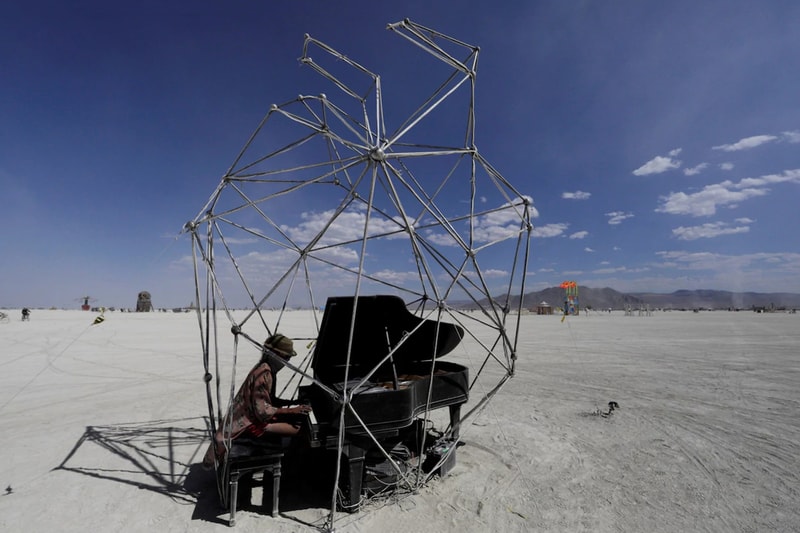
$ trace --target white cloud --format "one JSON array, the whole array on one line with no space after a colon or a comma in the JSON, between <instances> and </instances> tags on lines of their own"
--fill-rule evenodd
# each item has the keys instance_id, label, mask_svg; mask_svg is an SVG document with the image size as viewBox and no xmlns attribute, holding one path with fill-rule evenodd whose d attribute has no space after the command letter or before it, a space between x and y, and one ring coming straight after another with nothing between
<instances>
[{"instance_id":1,"label":"white cloud","mask_svg":"<svg viewBox=\"0 0 800 533\"><path fill-rule=\"evenodd\" d=\"M298 260L298 253L287 249L279 248L268 252L254 251L238 256L236 261L237 265L249 283L260 286L274 282ZM333 248L322 252L316 256L343 265L350 265L357 264L359 254L348 248ZM217 265L218 270L231 278L235 277L231 263L219 261Z\"/></svg>"},{"instance_id":2,"label":"white cloud","mask_svg":"<svg viewBox=\"0 0 800 533\"><path fill-rule=\"evenodd\" d=\"M744 271L751 271L761 280L764 276L764 267L777 274L786 273L792 276L798 274L800 263L800 253L781 252L775 253L759 253L736 255L728 255L706 252L690 252L679 250L677 251L663 251L655 253L665 261L669 267L675 267L681 270L704 271L716 272L718 276L723 277L727 274L733 275L734 280L748 274Z\"/></svg>"},{"instance_id":3,"label":"white cloud","mask_svg":"<svg viewBox=\"0 0 800 533\"><path fill-rule=\"evenodd\" d=\"M318 244L323 246L361 240L366 222L366 210L361 208L357 210L340 213L336 220L331 220L335 212L334 210L329 210L318 213L314 212L302 212L301 217L302 221L296 226L281 225L281 229L296 243L303 247L324 232ZM372 236L399 231L402 227L402 220L395 221L371 215L369 223L368 235ZM399 232L398 236L405 235Z\"/></svg>"},{"instance_id":4,"label":"white cloud","mask_svg":"<svg viewBox=\"0 0 800 533\"><path fill-rule=\"evenodd\" d=\"M533 237L543 238L547 238L559 236L563 234L568 228L568 224L564 223L556 223L554 224L549 224L542 226L535 227L532 232Z\"/></svg>"},{"instance_id":5,"label":"white cloud","mask_svg":"<svg viewBox=\"0 0 800 533\"><path fill-rule=\"evenodd\" d=\"M584 250L584 251L588 253L592 253L596 251L595 250L589 247L585 247Z\"/></svg>"},{"instance_id":6,"label":"white cloud","mask_svg":"<svg viewBox=\"0 0 800 533\"><path fill-rule=\"evenodd\" d=\"M401 285L419 278L419 274L417 272L409 271L404 272L387 269L384 269L370 274L374 277L390 283Z\"/></svg>"},{"instance_id":7,"label":"white cloud","mask_svg":"<svg viewBox=\"0 0 800 533\"><path fill-rule=\"evenodd\" d=\"M697 175L709 165L704 162L699 164L694 167L689 168L685 168L683 171L685 175L690 176Z\"/></svg>"},{"instance_id":8,"label":"white cloud","mask_svg":"<svg viewBox=\"0 0 800 533\"><path fill-rule=\"evenodd\" d=\"M502 226L511 223L518 225L520 221L520 216L523 210L522 202L527 202L531 211L531 216L534 218L538 216L538 212L533 206L533 201L531 197L527 196L521 198L517 198L512 204L507 202L503 204L496 210L481 216L477 219L480 224L484 226Z\"/></svg>"},{"instance_id":9,"label":"white cloud","mask_svg":"<svg viewBox=\"0 0 800 533\"><path fill-rule=\"evenodd\" d=\"M578 190L574 192L566 192L562 193L562 199L566 199L583 200L589 199L591 197L591 193Z\"/></svg>"},{"instance_id":10,"label":"white cloud","mask_svg":"<svg viewBox=\"0 0 800 533\"><path fill-rule=\"evenodd\" d=\"M504 270L496 269L488 269L483 271L483 275L488 278L504 278L508 276L508 271Z\"/></svg>"},{"instance_id":11,"label":"white cloud","mask_svg":"<svg viewBox=\"0 0 800 533\"><path fill-rule=\"evenodd\" d=\"M522 196L511 203L507 202L485 214L472 218L472 234L473 242L477 244L493 243L517 236L525 230L522 226L522 216L526 202L531 218L535 218L540 215L533 205L533 199L529 196ZM425 237L431 242L440 246L459 246L458 242L452 235L437 228L436 231L429 229L423 229ZM470 242L466 231L458 231L463 242ZM469 228L469 222L464 222L460 227L464 229Z\"/></svg>"},{"instance_id":12,"label":"white cloud","mask_svg":"<svg viewBox=\"0 0 800 533\"><path fill-rule=\"evenodd\" d=\"M727 171L731 170L736 166L732 163L730 162L725 162L718 165L721 170Z\"/></svg>"},{"instance_id":13,"label":"white cloud","mask_svg":"<svg viewBox=\"0 0 800 533\"><path fill-rule=\"evenodd\" d=\"M236 245L253 244L261 241L255 238L238 238L226 237L225 240L226 244L232 245Z\"/></svg>"},{"instance_id":14,"label":"white cloud","mask_svg":"<svg viewBox=\"0 0 800 533\"><path fill-rule=\"evenodd\" d=\"M425 238L430 242L439 246L456 246L457 243L450 234L446 233L439 233L428 230L426 230L425 234Z\"/></svg>"},{"instance_id":15,"label":"white cloud","mask_svg":"<svg viewBox=\"0 0 800 533\"><path fill-rule=\"evenodd\" d=\"M758 135L745 138L731 144L725 144L712 147L712 149L730 152L751 149L778 139L778 137L771 135Z\"/></svg>"},{"instance_id":16,"label":"white cloud","mask_svg":"<svg viewBox=\"0 0 800 533\"><path fill-rule=\"evenodd\" d=\"M669 152L669 157L657 156L640 167L633 171L633 175L642 176L661 173L673 169L679 168L683 162L672 158L680 153L681 149L676 149Z\"/></svg>"},{"instance_id":17,"label":"white cloud","mask_svg":"<svg viewBox=\"0 0 800 533\"><path fill-rule=\"evenodd\" d=\"M630 218L634 216L632 213L628 212L628 213L620 211L614 211L616 212L611 212L604 214L609 217L608 224L611 225L618 225L626 219Z\"/></svg>"},{"instance_id":18,"label":"white cloud","mask_svg":"<svg viewBox=\"0 0 800 533\"><path fill-rule=\"evenodd\" d=\"M719 206L734 204L753 197L766 195L767 191L763 189L755 189L733 190L733 184L727 181L722 183L709 185L698 192L688 194L683 192L673 193L662 197L663 203L655 211L671 214L686 214L694 216L709 216L715 214Z\"/></svg>"},{"instance_id":19,"label":"white cloud","mask_svg":"<svg viewBox=\"0 0 800 533\"><path fill-rule=\"evenodd\" d=\"M527 203L532 218L538 217L538 212L533 206L533 199L527 195L517 199L512 203L505 203L497 210L476 218L474 226L473 235L476 242L483 243L492 242L519 235L521 228L523 203Z\"/></svg>"},{"instance_id":20,"label":"white cloud","mask_svg":"<svg viewBox=\"0 0 800 533\"><path fill-rule=\"evenodd\" d=\"M366 207L360 206L353 210L340 213L335 220L331 220L334 215L334 209L321 212L301 212L301 222L295 226L282 225L281 230L301 248L320 237L313 248L317 249L358 242L362 240L366 219ZM532 218L538 217L538 212L533 206L532 197L525 196L510 203L506 203L486 214L476 217L473 221L473 240L478 243L493 242L518 235L521 230L521 215L524 208L522 204L527 201L529 211ZM369 217L368 237L384 235L386 239L404 238L408 234L403 230L405 222L400 218L392 219L374 213ZM445 246L457 246L453 237L443 232L435 233L426 229L426 237L435 244ZM338 252L350 257L350 253Z\"/></svg>"},{"instance_id":21,"label":"white cloud","mask_svg":"<svg viewBox=\"0 0 800 533\"><path fill-rule=\"evenodd\" d=\"M749 226L730 227L727 223L721 222L703 224L699 226L685 227L681 226L672 230L672 233L680 240L684 240L689 241L704 238L711 238L726 235L744 233L749 232Z\"/></svg>"},{"instance_id":22,"label":"white cloud","mask_svg":"<svg viewBox=\"0 0 800 533\"><path fill-rule=\"evenodd\" d=\"M743 224L751 224L755 222L756 221L747 217L740 217L742 218L737 218L736 217L735 222Z\"/></svg>"},{"instance_id":23,"label":"white cloud","mask_svg":"<svg viewBox=\"0 0 800 533\"><path fill-rule=\"evenodd\" d=\"M476 225L473 231L474 241L477 243L486 243L499 241L518 236L522 230L519 220L514 223L503 225Z\"/></svg>"},{"instance_id":24,"label":"white cloud","mask_svg":"<svg viewBox=\"0 0 800 533\"><path fill-rule=\"evenodd\" d=\"M671 150L668 154L669 156L674 157L678 156L682 151L682 148L678 148Z\"/></svg>"},{"instance_id":25,"label":"white cloud","mask_svg":"<svg viewBox=\"0 0 800 533\"><path fill-rule=\"evenodd\" d=\"M793 131L787 131L782 133L782 139L790 143L800 143L800 131L797 130Z\"/></svg>"},{"instance_id":26,"label":"white cloud","mask_svg":"<svg viewBox=\"0 0 800 533\"><path fill-rule=\"evenodd\" d=\"M571 239L582 239L588 236L588 231L581 231L573 233L568 237Z\"/></svg>"},{"instance_id":27,"label":"white cloud","mask_svg":"<svg viewBox=\"0 0 800 533\"><path fill-rule=\"evenodd\" d=\"M639 270L632 270L622 266L618 267L611 267L592 270L592 274L600 274L604 275L623 272L635 272Z\"/></svg>"},{"instance_id":28,"label":"white cloud","mask_svg":"<svg viewBox=\"0 0 800 533\"><path fill-rule=\"evenodd\" d=\"M738 185L740 187L759 187L773 184L789 182L794 183L800 183L800 169L785 170L782 174L776 174L766 175L755 178L746 178L741 180Z\"/></svg>"},{"instance_id":29,"label":"white cloud","mask_svg":"<svg viewBox=\"0 0 800 533\"><path fill-rule=\"evenodd\" d=\"M800 183L800 169L786 170L781 174L766 175L756 178L746 178L736 183L727 180L720 183L708 185L698 192L692 193L677 192L661 197L662 203L655 211L671 214L685 214L695 216L707 216L715 214L718 207L724 206L735 207L741 202L750 198L763 196L769 193L767 185L776 183L789 182Z\"/></svg>"}]
</instances>

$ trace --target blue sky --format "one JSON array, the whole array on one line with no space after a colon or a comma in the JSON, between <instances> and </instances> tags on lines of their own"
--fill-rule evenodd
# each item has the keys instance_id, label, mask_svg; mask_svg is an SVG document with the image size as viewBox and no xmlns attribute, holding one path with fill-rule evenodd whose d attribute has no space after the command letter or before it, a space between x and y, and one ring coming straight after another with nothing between
<instances>
[{"instance_id":1,"label":"blue sky","mask_svg":"<svg viewBox=\"0 0 800 533\"><path fill-rule=\"evenodd\" d=\"M315 74L298 63L306 32L382 76L387 120L397 123L417 106L432 66L385 25L407 18L481 48L476 87L476 143L484 157L523 194L531 197L537 214L527 284L532 291L572 279L583 285L629 291L671 292L677 288L800 292L800 240L797 236L800 175L800 34L796 30L800 4L790 1L746 2L540 1L496 2L345 2L252 0L227 2L193 1L174 7L162 2L28 2L0 7L0 198L4 231L0 231L0 307L40 306L77 307L81 296L93 296L95 305L134 307L138 291L149 290L157 307L185 306L192 300L193 278L186 261L192 247L180 228L198 213L270 105L316 90ZM307 198L292 198L299 217Z\"/></svg>"}]
</instances>

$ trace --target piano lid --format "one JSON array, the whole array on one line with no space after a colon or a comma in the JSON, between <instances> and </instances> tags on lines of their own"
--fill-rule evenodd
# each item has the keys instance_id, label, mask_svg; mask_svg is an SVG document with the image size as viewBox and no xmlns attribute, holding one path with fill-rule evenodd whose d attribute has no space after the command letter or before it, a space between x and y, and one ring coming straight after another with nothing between
<instances>
[{"instance_id":1,"label":"piano lid","mask_svg":"<svg viewBox=\"0 0 800 533\"><path fill-rule=\"evenodd\" d=\"M368 372L408 335L406 341L392 354L396 368L401 369L409 363L432 360L435 349L437 358L445 355L457 346L463 335L463 328L457 325L444 322L439 323L437 340L437 321L420 318L409 311L401 298L393 295L376 295L372 296L359 296L356 308L355 327L350 362L350 378L362 376ZM355 299L353 296L328 298L314 352L312 364L316 375L321 381L331 383L339 380L347 360L347 349ZM419 325L419 329L410 334Z\"/></svg>"}]
</instances>

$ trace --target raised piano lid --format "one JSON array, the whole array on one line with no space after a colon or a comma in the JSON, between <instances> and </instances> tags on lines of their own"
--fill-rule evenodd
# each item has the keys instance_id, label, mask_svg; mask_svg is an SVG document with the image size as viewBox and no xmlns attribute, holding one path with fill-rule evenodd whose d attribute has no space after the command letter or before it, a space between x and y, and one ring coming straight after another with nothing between
<instances>
[{"instance_id":1,"label":"raised piano lid","mask_svg":"<svg viewBox=\"0 0 800 533\"><path fill-rule=\"evenodd\" d=\"M392 356L397 371L401 372L404 367L414 367L413 363L431 360L436 352L436 358L441 357L453 350L463 337L463 327L445 322L438 323L438 340L436 321L423 319L410 312L401 298L394 295L359 296L356 308L355 326L350 359L350 380L366 375L389 353L391 347L396 347L405 336L414 331L396 350ZM347 350L355 300L353 296L328 297L314 353L312 364L317 378L324 383L334 383L342 381L347 360ZM388 361L378 374L385 375L392 367Z\"/></svg>"}]
</instances>

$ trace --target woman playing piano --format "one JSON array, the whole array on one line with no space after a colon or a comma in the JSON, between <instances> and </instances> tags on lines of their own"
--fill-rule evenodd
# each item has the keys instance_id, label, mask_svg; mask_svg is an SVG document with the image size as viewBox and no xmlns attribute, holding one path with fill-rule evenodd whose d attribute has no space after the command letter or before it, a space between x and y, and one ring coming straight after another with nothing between
<instances>
[{"instance_id":1,"label":"woman playing piano","mask_svg":"<svg viewBox=\"0 0 800 533\"><path fill-rule=\"evenodd\" d=\"M293 347L293 340L277 332L265 341L260 361L251 369L235 396L228 414L220 425L204 457L203 466L207 468L213 468L215 456L218 462L223 461L226 454L225 437L229 435L233 439L244 437L255 438L272 435L281 437L297 435L301 427L299 415L307 415L312 408L307 405L296 405L289 407L292 402L275 397L274 391L275 375L284 365L280 361L287 361L296 354Z\"/></svg>"}]
</instances>

